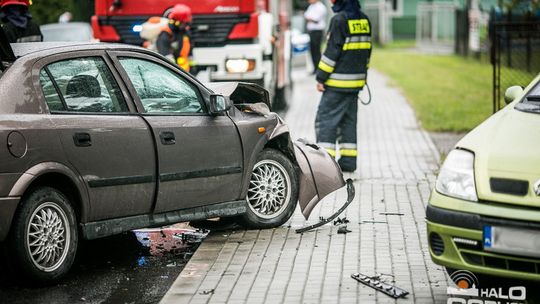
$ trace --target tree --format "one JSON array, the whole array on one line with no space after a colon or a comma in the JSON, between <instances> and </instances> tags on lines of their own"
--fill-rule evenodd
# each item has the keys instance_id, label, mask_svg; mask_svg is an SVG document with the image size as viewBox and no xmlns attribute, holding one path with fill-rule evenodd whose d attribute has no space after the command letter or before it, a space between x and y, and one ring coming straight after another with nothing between
<instances>
[{"instance_id":1,"label":"tree","mask_svg":"<svg viewBox=\"0 0 540 304\"><path fill-rule=\"evenodd\" d=\"M73 11L73 0L34 0L32 4L29 9L32 15L34 20L39 24L43 24L52 23L58 22L58 17L63 13L67 11Z\"/></svg>"},{"instance_id":2,"label":"tree","mask_svg":"<svg viewBox=\"0 0 540 304\"><path fill-rule=\"evenodd\" d=\"M56 23L61 14L67 11L71 12L74 16L73 21L79 21L90 22L90 18L94 11L94 0L34 0L32 5L29 7L34 20L39 24Z\"/></svg>"}]
</instances>

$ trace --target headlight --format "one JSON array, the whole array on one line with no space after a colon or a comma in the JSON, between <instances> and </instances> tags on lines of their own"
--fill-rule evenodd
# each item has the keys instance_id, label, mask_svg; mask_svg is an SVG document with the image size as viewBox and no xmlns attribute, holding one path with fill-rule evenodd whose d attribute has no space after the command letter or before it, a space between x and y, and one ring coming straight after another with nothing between
<instances>
[{"instance_id":1,"label":"headlight","mask_svg":"<svg viewBox=\"0 0 540 304\"><path fill-rule=\"evenodd\" d=\"M251 59L230 59L226 60L225 65L227 72L232 73L242 73L254 70L255 68L255 60Z\"/></svg>"},{"instance_id":2,"label":"headlight","mask_svg":"<svg viewBox=\"0 0 540 304\"><path fill-rule=\"evenodd\" d=\"M477 197L474 176L474 154L464 150L453 150L448 155L441 169L436 182L436 190L440 193L449 196L463 199L471 201L478 201Z\"/></svg>"}]
</instances>

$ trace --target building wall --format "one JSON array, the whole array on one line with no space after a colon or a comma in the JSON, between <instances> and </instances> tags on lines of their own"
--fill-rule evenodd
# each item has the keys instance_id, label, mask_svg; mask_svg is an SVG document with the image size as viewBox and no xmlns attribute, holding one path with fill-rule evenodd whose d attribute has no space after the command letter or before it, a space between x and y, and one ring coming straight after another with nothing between
<instances>
[{"instance_id":1,"label":"building wall","mask_svg":"<svg viewBox=\"0 0 540 304\"><path fill-rule=\"evenodd\" d=\"M392 20L392 33L394 39L415 39L416 35L417 7L418 3L423 2L429 2L429 0L359 0L362 5L379 3L387 1L387 2L394 3L391 1L397 1L399 8L397 12L392 12L393 15ZM495 5L497 4L498 0L478 0L479 4L481 10L488 11ZM467 0L454 0L459 8L464 8L466 4ZM453 0L430 0L433 2L448 2Z\"/></svg>"}]
</instances>

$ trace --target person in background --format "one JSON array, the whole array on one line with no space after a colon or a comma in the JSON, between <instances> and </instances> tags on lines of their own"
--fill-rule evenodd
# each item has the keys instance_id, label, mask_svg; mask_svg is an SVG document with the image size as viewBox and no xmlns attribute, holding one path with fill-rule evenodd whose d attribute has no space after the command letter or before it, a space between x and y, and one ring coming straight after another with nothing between
<instances>
[{"instance_id":1,"label":"person in background","mask_svg":"<svg viewBox=\"0 0 540 304\"><path fill-rule=\"evenodd\" d=\"M158 16L151 17L145 22L141 26L141 30L139 34L144 41L143 43L143 47L149 49L153 51L157 51L156 42L164 27L168 26L169 20L166 18Z\"/></svg>"},{"instance_id":2,"label":"person in background","mask_svg":"<svg viewBox=\"0 0 540 304\"><path fill-rule=\"evenodd\" d=\"M0 0L0 12L1 26L6 35L8 42L12 43L21 42L39 42L43 40L43 36L38 25L32 21L32 17L28 10L29 5L31 5L31 0Z\"/></svg>"},{"instance_id":3,"label":"person in background","mask_svg":"<svg viewBox=\"0 0 540 304\"><path fill-rule=\"evenodd\" d=\"M190 72L190 58L192 49L189 30L192 19L191 9L187 6L182 4L177 4L172 9L168 16L169 20L169 24L163 28L156 41L157 51L177 64L186 71Z\"/></svg>"},{"instance_id":4,"label":"person in background","mask_svg":"<svg viewBox=\"0 0 540 304\"><path fill-rule=\"evenodd\" d=\"M313 73L314 75L321 57L321 43L325 28L326 28L326 17L327 11L325 5L321 1L317 0L308 0L310 4L304 15L307 23L306 26L310 39L310 52L313 64L314 69Z\"/></svg>"},{"instance_id":5,"label":"person in background","mask_svg":"<svg viewBox=\"0 0 540 304\"><path fill-rule=\"evenodd\" d=\"M59 18L58 22L61 23L68 23L72 21L73 17L72 13L68 11L65 12L59 16Z\"/></svg>"},{"instance_id":6,"label":"person in background","mask_svg":"<svg viewBox=\"0 0 540 304\"><path fill-rule=\"evenodd\" d=\"M336 157L339 151L339 158L338 162L343 172L354 172L357 167L357 125L358 95L365 85L371 52L371 24L367 16L361 11L358 0L331 0L333 4L332 9L335 13L330 22L326 48L316 71L317 89L323 93L318 109L315 125L318 145L327 150L330 155ZM339 150L335 150L337 141Z\"/></svg>"},{"instance_id":7,"label":"person in background","mask_svg":"<svg viewBox=\"0 0 540 304\"><path fill-rule=\"evenodd\" d=\"M273 35L273 16L267 11L266 6L266 1L262 0L257 0L257 10L259 13L258 21L259 29L259 40L263 48L263 54L270 56L273 50L273 43L275 42L275 38Z\"/></svg>"}]
</instances>

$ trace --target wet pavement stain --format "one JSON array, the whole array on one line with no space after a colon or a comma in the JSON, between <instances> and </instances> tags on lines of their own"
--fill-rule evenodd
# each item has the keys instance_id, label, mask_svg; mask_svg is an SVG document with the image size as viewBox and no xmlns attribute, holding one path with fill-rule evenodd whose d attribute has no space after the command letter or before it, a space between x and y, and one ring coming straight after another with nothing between
<instances>
[{"instance_id":1,"label":"wet pavement stain","mask_svg":"<svg viewBox=\"0 0 540 304\"><path fill-rule=\"evenodd\" d=\"M78 256L69 274L58 285L36 288L26 288L13 281L7 271L5 260L0 266L0 303L59 303L158 303L180 273L200 243L207 236L207 231L194 229L184 224L180 224L169 227L137 230L106 238L89 241L80 241L79 246Z\"/></svg>"}]
</instances>

